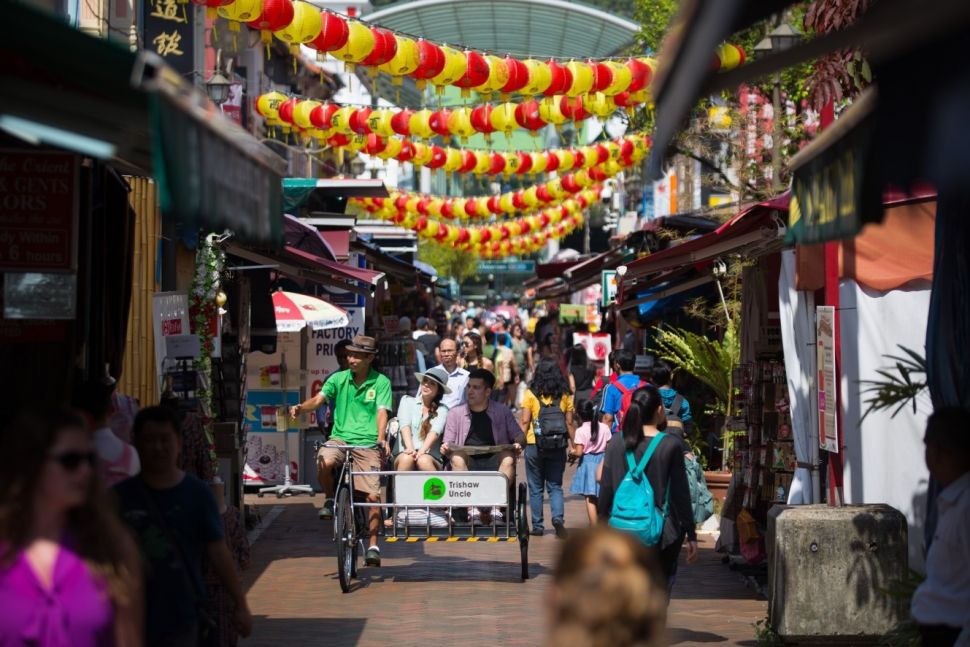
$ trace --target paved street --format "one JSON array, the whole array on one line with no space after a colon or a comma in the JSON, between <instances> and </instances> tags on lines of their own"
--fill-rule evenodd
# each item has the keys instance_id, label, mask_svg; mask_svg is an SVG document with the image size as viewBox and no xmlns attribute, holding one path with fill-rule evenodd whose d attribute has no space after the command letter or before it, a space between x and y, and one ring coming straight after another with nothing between
<instances>
[{"instance_id":1,"label":"paved street","mask_svg":"<svg viewBox=\"0 0 970 647\"><path fill-rule=\"evenodd\" d=\"M544 634L543 602L560 543L551 533L530 542L531 579L524 583L519 580L519 547L513 543L422 543L383 545L383 566L378 569L360 568L360 579L349 594L340 593L330 522L318 521L316 511L322 497L286 499L248 497L270 521L253 546L251 567L244 574L255 622L253 636L243 643L247 647L277 647L282 644L342 646L392 644L466 644L541 645ZM702 536L701 559L692 567L683 566L674 592L669 623L670 645L718 644L755 645L753 624L766 614L766 605L721 563L709 536ZM567 497L567 526L583 526L587 519L580 499Z\"/></svg>"}]
</instances>

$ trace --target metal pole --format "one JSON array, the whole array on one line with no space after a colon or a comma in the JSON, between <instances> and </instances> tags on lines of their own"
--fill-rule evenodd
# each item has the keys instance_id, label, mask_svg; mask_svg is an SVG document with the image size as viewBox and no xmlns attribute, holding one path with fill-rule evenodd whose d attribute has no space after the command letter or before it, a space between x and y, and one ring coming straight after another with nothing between
<instances>
[{"instance_id":1,"label":"metal pole","mask_svg":"<svg viewBox=\"0 0 970 647\"><path fill-rule=\"evenodd\" d=\"M771 160L772 176L772 185L773 189L776 194L781 192L782 186L780 177L781 171L781 148L782 130L781 107L781 79L779 74L775 74L773 78L773 94L772 92L773 109L772 162Z\"/></svg>"}]
</instances>

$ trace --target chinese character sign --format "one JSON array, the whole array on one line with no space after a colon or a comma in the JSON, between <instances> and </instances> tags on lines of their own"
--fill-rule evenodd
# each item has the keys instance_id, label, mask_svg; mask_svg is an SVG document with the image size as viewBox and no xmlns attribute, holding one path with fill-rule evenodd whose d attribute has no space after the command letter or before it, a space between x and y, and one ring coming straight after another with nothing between
<instances>
[{"instance_id":1,"label":"chinese character sign","mask_svg":"<svg viewBox=\"0 0 970 647\"><path fill-rule=\"evenodd\" d=\"M834 344L835 314L833 306L817 306L816 311L817 341L817 382L819 421L819 444L822 449L831 452L839 453L837 430L837 393L835 351Z\"/></svg>"},{"instance_id":2,"label":"chinese character sign","mask_svg":"<svg viewBox=\"0 0 970 647\"><path fill-rule=\"evenodd\" d=\"M175 0L145 0L143 45L145 49L154 52L163 58L170 66L183 75L191 74L194 70L194 18L195 4L180 3Z\"/></svg>"}]
</instances>

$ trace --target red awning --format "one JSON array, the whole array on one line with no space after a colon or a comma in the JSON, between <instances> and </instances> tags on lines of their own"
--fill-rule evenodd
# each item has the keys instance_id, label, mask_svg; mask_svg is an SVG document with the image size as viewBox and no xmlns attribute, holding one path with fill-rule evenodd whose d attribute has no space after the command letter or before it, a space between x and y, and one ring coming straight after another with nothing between
<instances>
[{"instance_id":1,"label":"red awning","mask_svg":"<svg viewBox=\"0 0 970 647\"><path fill-rule=\"evenodd\" d=\"M778 211L788 211L789 193L781 196L749 207L726 222L712 232L657 252L629 264L620 282L620 292L618 302L623 303L622 295L641 290L658 283L658 278L671 279L691 269L703 270L721 256L742 253L755 256L782 248L785 227L777 217Z\"/></svg>"},{"instance_id":2,"label":"red awning","mask_svg":"<svg viewBox=\"0 0 970 647\"><path fill-rule=\"evenodd\" d=\"M583 262L587 259L582 257L578 257L572 259L539 264L536 265L536 277L539 279L550 279L562 276L565 271Z\"/></svg>"},{"instance_id":3,"label":"red awning","mask_svg":"<svg viewBox=\"0 0 970 647\"><path fill-rule=\"evenodd\" d=\"M385 275L381 272L362 268L356 268L334 261L329 261L287 245L284 249L286 254L300 258L300 259L332 272L336 275L345 279L358 281L370 285L376 285Z\"/></svg>"}]
</instances>

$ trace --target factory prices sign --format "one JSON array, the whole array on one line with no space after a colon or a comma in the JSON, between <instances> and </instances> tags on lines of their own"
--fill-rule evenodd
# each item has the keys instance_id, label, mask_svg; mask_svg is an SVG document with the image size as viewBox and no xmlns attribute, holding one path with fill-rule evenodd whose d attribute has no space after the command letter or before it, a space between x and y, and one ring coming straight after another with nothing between
<instances>
[{"instance_id":1,"label":"factory prices sign","mask_svg":"<svg viewBox=\"0 0 970 647\"><path fill-rule=\"evenodd\" d=\"M77 155L55 151L30 151L15 149L0 149L0 271L74 271L77 265L76 238L78 211L79 165Z\"/></svg>"}]
</instances>

